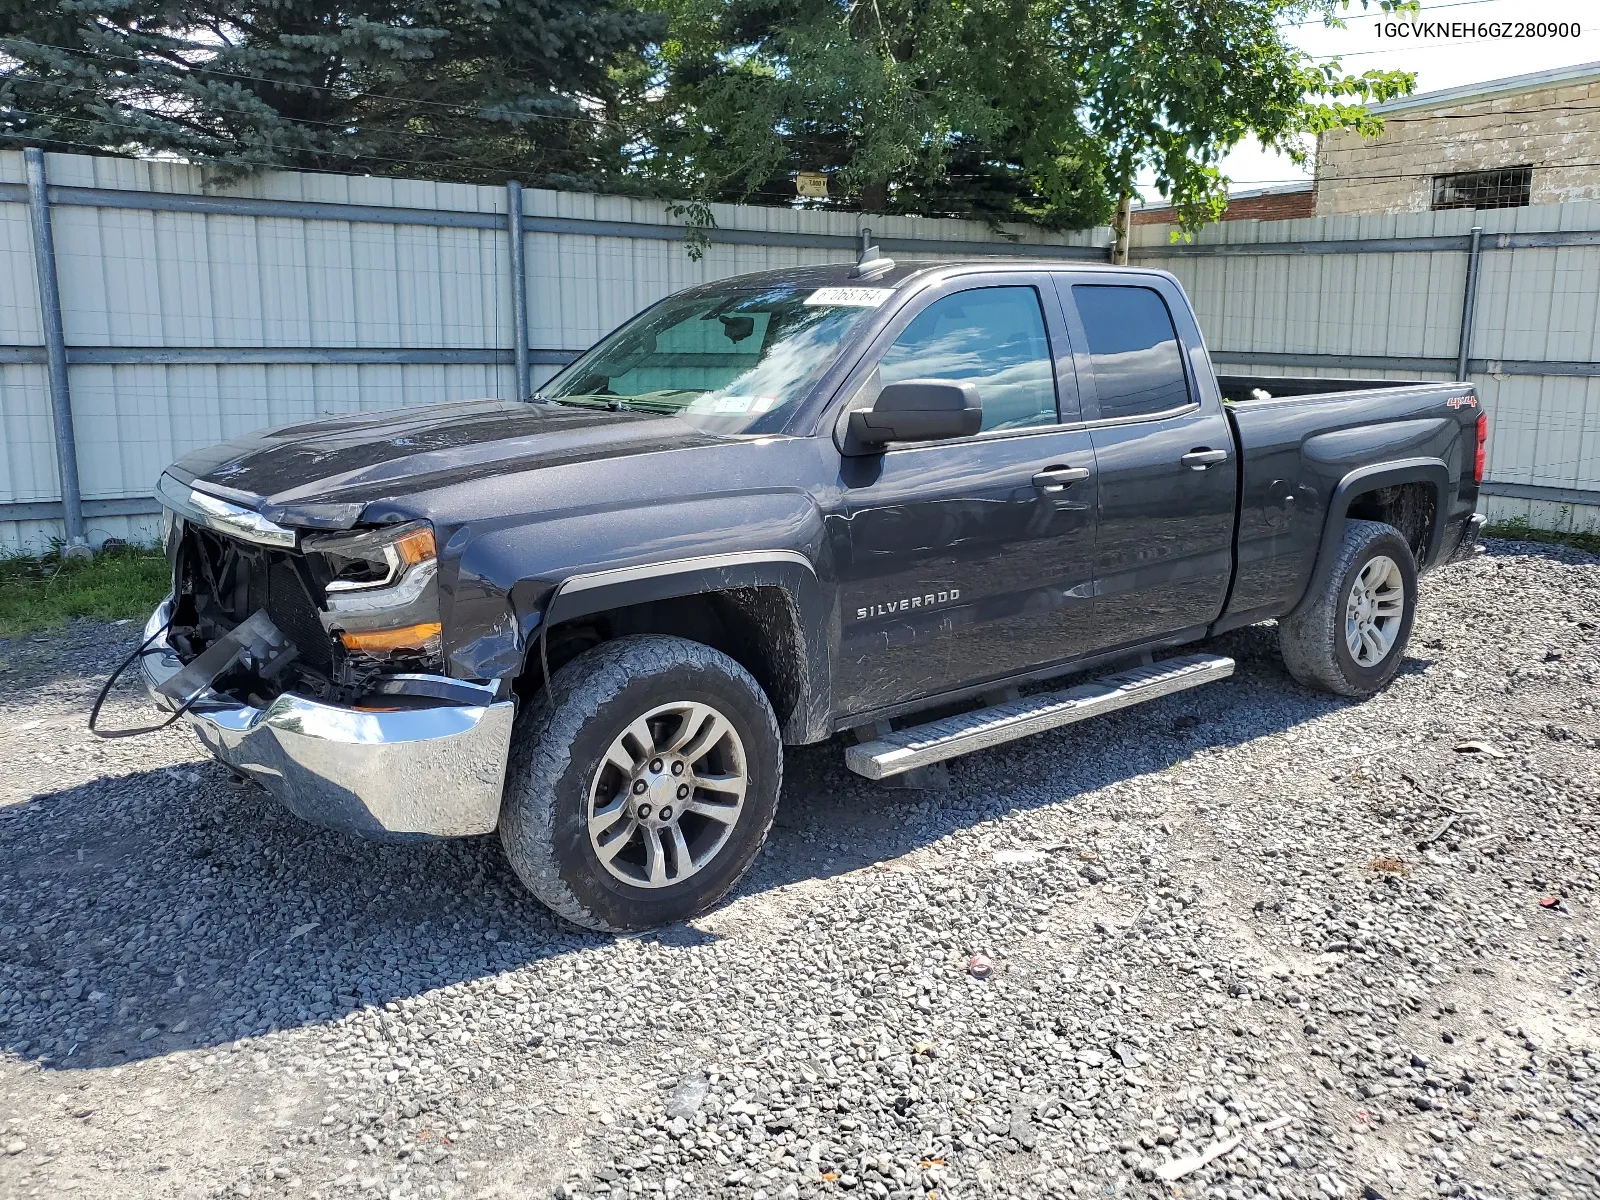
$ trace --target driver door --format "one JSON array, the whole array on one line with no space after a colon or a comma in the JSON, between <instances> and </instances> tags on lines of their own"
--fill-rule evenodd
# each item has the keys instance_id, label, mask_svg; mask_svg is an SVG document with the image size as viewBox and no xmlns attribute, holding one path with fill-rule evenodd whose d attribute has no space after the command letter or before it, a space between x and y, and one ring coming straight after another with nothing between
<instances>
[{"instance_id":1,"label":"driver door","mask_svg":"<svg viewBox=\"0 0 1600 1200\"><path fill-rule=\"evenodd\" d=\"M1095 646L1094 551L1097 483L1093 441L1078 419L1075 377L1061 310L1047 277L1011 274L960 277L907 308L880 338L876 366L849 407L869 405L881 385L908 378L959 379L976 384L985 413L979 434L941 442L891 445L883 454L842 459L839 515L841 655L835 672L836 706L843 715L874 711L1079 656Z\"/></svg>"}]
</instances>

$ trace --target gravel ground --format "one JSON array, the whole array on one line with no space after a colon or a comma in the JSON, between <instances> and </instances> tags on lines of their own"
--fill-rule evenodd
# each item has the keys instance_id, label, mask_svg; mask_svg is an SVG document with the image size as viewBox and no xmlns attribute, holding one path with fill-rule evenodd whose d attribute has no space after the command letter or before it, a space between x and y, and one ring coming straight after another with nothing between
<instances>
[{"instance_id":1,"label":"gravel ground","mask_svg":"<svg viewBox=\"0 0 1600 1200\"><path fill-rule=\"evenodd\" d=\"M843 771L838 744L796 752L770 848L731 902L701 920L642 937L609 939L564 928L519 889L494 840L379 847L309 828L202 757L186 732L97 743L81 727L86 698L134 627L93 627L0 648L0 1195L763 1197L1194 1196L1597 1196L1600 1185L1600 1012L1595 953L1600 787L1600 558L1531 544L1491 542L1487 555L1429 577L1406 669L1384 696L1356 705L1300 691L1282 672L1270 626L1222 639L1241 666L1234 680L955 762L944 794L878 788ZM144 713L129 690L109 715L130 722Z\"/></svg>"}]
</instances>

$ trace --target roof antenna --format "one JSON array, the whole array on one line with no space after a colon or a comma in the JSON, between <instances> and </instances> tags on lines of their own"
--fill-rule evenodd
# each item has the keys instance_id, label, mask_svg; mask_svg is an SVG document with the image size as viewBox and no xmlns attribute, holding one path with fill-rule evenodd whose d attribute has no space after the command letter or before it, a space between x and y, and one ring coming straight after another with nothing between
<instances>
[{"instance_id":1,"label":"roof antenna","mask_svg":"<svg viewBox=\"0 0 1600 1200\"><path fill-rule=\"evenodd\" d=\"M872 244L872 236L870 228L864 227L860 230L861 248L857 262L849 274L850 278L870 279L886 273L894 268L895 264L894 260L882 254L878 246Z\"/></svg>"}]
</instances>

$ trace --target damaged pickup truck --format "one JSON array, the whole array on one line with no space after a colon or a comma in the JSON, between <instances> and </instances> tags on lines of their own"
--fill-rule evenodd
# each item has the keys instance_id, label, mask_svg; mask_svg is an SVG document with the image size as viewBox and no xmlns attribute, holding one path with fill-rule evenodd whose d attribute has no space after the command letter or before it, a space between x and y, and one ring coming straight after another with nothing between
<instances>
[{"instance_id":1,"label":"damaged pickup truck","mask_svg":"<svg viewBox=\"0 0 1600 1200\"><path fill-rule=\"evenodd\" d=\"M1216 376L1180 285L1164 272L1018 259L898 265L868 249L858 264L773 271L695 287L658 302L569 365L527 402L473 401L328 419L233 440L176 462L159 480L174 590L148 624L141 666L158 705L191 723L211 753L311 822L370 837L498 834L520 879L557 913L593 929L630 930L685 918L723 898L758 854L778 806L785 747L845 737L846 765L871 779L913 775L945 759L1228 676L1233 660L1193 647L1226 630L1275 618L1288 671L1303 684L1349 697L1372 694L1397 673L1418 601L1419 573L1472 550L1487 425L1470 384Z\"/></svg>"}]
</instances>

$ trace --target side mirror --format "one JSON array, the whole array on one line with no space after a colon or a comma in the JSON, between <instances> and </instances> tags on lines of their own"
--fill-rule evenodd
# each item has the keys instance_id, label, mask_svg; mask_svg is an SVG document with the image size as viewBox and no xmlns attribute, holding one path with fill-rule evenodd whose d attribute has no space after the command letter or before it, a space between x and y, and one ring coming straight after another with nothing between
<instances>
[{"instance_id":1,"label":"side mirror","mask_svg":"<svg viewBox=\"0 0 1600 1200\"><path fill-rule=\"evenodd\" d=\"M881 389L871 410L858 410L850 413L846 453L876 454L888 443L938 440L973 435L981 429L982 405L976 385L969 382L941 379L913 379L888 384Z\"/></svg>"}]
</instances>

